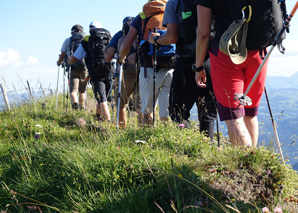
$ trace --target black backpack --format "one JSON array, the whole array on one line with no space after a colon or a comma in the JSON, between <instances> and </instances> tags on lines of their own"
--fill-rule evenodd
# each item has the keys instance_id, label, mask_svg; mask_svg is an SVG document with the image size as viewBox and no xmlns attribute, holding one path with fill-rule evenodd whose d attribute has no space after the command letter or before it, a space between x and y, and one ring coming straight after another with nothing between
<instances>
[{"instance_id":1,"label":"black backpack","mask_svg":"<svg viewBox=\"0 0 298 213\"><path fill-rule=\"evenodd\" d=\"M271 45L275 38L278 33L282 27L283 23L282 11L280 5L277 0L258 0L254 1L250 0L227 0L230 17L230 23L235 20L241 19L243 15L241 11L245 6L250 5L252 9L252 14L251 19L248 23L248 29L246 41L246 46L247 50L261 50ZM249 11L247 6L245 12L245 17L248 17ZM285 32L281 38L280 43L285 37Z\"/></svg>"},{"instance_id":2,"label":"black backpack","mask_svg":"<svg viewBox=\"0 0 298 213\"><path fill-rule=\"evenodd\" d=\"M194 2L194 0L178 0L178 1L175 12L178 17L182 17L181 21L179 23L179 39L176 47L177 51L175 51L179 54L194 56L195 56L196 52L196 39L197 33L196 35L197 23L197 6ZM213 26L213 22L212 24L211 29L211 35L209 36L213 37L214 30ZM207 51L205 59L206 61L209 57L209 54Z\"/></svg>"},{"instance_id":3,"label":"black backpack","mask_svg":"<svg viewBox=\"0 0 298 213\"><path fill-rule=\"evenodd\" d=\"M70 38L69 47L68 57L71 57L78 47L83 39L85 35L83 32L74 32ZM77 60L73 65L72 63L71 68L72 72L82 72L88 69L86 67L85 60L83 59L81 60Z\"/></svg>"},{"instance_id":4,"label":"black backpack","mask_svg":"<svg viewBox=\"0 0 298 213\"><path fill-rule=\"evenodd\" d=\"M91 32L90 39L89 37L88 49L90 53L90 60L93 71L98 75L108 75L111 68L111 64L110 62L106 62L104 55L105 48L107 47L111 39L111 36L109 31L103 28L94 28Z\"/></svg>"},{"instance_id":5,"label":"black backpack","mask_svg":"<svg viewBox=\"0 0 298 213\"><path fill-rule=\"evenodd\" d=\"M175 13L176 13L178 17L182 16L182 20L179 24L179 41L176 48L178 53L181 53L190 55L195 56L196 50L196 39L197 17L197 7L193 0L178 0L178 2Z\"/></svg>"}]
</instances>

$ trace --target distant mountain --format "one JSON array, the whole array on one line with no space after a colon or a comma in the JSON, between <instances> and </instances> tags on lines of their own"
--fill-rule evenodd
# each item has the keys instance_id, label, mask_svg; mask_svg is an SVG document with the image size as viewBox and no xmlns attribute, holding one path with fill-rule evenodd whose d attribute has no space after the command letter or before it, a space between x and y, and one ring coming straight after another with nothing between
<instances>
[{"instance_id":1,"label":"distant mountain","mask_svg":"<svg viewBox=\"0 0 298 213\"><path fill-rule=\"evenodd\" d=\"M296 163L293 167L294 170L298 171L298 163Z\"/></svg>"},{"instance_id":2,"label":"distant mountain","mask_svg":"<svg viewBox=\"0 0 298 213\"><path fill-rule=\"evenodd\" d=\"M296 72L296 73L289 77L279 76L267 76L266 79L266 88L269 89L279 89L284 88L282 89L290 88L294 88L298 89L298 72Z\"/></svg>"}]
</instances>

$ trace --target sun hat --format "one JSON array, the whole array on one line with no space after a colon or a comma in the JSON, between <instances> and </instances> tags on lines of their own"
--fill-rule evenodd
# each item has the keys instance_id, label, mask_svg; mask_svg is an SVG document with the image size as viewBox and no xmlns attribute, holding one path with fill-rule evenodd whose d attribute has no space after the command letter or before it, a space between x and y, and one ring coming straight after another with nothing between
<instances>
[{"instance_id":1,"label":"sun hat","mask_svg":"<svg viewBox=\"0 0 298 213\"><path fill-rule=\"evenodd\" d=\"M225 31L221 37L219 45L219 49L225 54L229 56L230 56L231 61L235 64L240 64L244 62L246 60L247 56L246 40L248 27L248 23L246 18L236 20L232 22L228 29Z\"/></svg>"},{"instance_id":2,"label":"sun hat","mask_svg":"<svg viewBox=\"0 0 298 213\"><path fill-rule=\"evenodd\" d=\"M102 24L101 23L96 21L92 21L89 26L90 29L92 27L97 28L102 28Z\"/></svg>"}]
</instances>

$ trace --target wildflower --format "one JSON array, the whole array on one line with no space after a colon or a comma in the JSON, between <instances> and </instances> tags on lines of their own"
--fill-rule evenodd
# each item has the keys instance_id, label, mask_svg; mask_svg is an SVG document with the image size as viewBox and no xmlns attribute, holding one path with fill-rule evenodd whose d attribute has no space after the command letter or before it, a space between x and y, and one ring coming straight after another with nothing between
<instances>
[{"instance_id":1,"label":"wildflower","mask_svg":"<svg viewBox=\"0 0 298 213\"><path fill-rule=\"evenodd\" d=\"M39 124L37 124L36 127L38 127L42 128L43 127Z\"/></svg>"},{"instance_id":2,"label":"wildflower","mask_svg":"<svg viewBox=\"0 0 298 213\"><path fill-rule=\"evenodd\" d=\"M190 137L186 138L189 140L192 138Z\"/></svg>"},{"instance_id":3,"label":"wildflower","mask_svg":"<svg viewBox=\"0 0 298 213\"><path fill-rule=\"evenodd\" d=\"M185 127L185 124L182 124L182 123L177 126L182 129Z\"/></svg>"},{"instance_id":4,"label":"wildflower","mask_svg":"<svg viewBox=\"0 0 298 213\"><path fill-rule=\"evenodd\" d=\"M235 199L233 198L230 200L233 202L235 202Z\"/></svg>"},{"instance_id":5,"label":"wildflower","mask_svg":"<svg viewBox=\"0 0 298 213\"><path fill-rule=\"evenodd\" d=\"M76 122L79 127L84 127L86 125L86 121L82 118L81 118L76 121Z\"/></svg>"},{"instance_id":6,"label":"wildflower","mask_svg":"<svg viewBox=\"0 0 298 213\"><path fill-rule=\"evenodd\" d=\"M270 175L271 175L271 170L267 170L267 174Z\"/></svg>"},{"instance_id":7,"label":"wildflower","mask_svg":"<svg viewBox=\"0 0 298 213\"><path fill-rule=\"evenodd\" d=\"M42 162L40 165L41 166L43 166Z\"/></svg>"},{"instance_id":8,"label":"wildflower","mask_svg":"<svg viewBox=\"0 0 298 213\"><path fill-rule=\"evenodd\" d=\"M178 177L181 178L182 178L182 174L178 174Z\"/></svg>"},{"instance_id":9,"label":"wildflower","mask_svg":"<svg viewBox=\"0 0 298 213\"><path fill-rule=\"evenodd\" d=\"M250 155L247 153L244 155L247 157Z\"/></svg>"},{"instance_id":10,"label":"wildflower","mask_svg":"<svg viewBox=\"0 0 298 213\"><path fill-rule=\"evenodd\" d=\"M277 207L272 211L275 213L282 213L283 212L281 208Z\"/></svg>"},{"instance_id":11,"label":"wildflower","mask_svg":"<svg viewBox=\"0 0 298 213\"><path fill-rule=\"evenodd\" d=\"M217 148L220 152L222 149L222 147L217 147Z\"/></svg>"},{"instance_id":12,"label":"wildflower","mask_svg":"<svg viewBox=\"0 0 298 213\"><path fill-rule=\"evenodd\" d=\"M134 141L138 144L139 143L145 144L146 142L142 140L136 140Z\"/></svg>"},{"instance_id":13,"label":"wildflower","mask_svg":"<svg viewBox=\"0 0 298 213\"><path fill-rule=\"evenodd\" d=\"M203 141L207 141L207 138L205 137L204 136Z\"/></svg>"},{"instance_id":14,"label":"wildflower","mask_svg":"<svg viewBox=\"0 0 298 213\"><path fill-rule=\"evenodd\" d=\"M117 175L116 178L119 178L121 176Z\"/></svg>"},{"instance_id":15,"label":"wildflower","mask_svg":"<svg viewBox=\"0 0 298 213\"><path fill-rule=\"evenodd\" d=\"M270 213L268 208L266 207L265 206L262 210L262 213Z\"/></svg>"},{"instance_id":16,"label":"wildflower","mask_svg":"<svg viewBox=\"0 0 298 213\"><path fill-rule=\"evenodd\" d=\"M40 132L36 132L34 137L37 141L38 140L40 139L40 135L41 133Z\"/></svg>"}]
</instances>

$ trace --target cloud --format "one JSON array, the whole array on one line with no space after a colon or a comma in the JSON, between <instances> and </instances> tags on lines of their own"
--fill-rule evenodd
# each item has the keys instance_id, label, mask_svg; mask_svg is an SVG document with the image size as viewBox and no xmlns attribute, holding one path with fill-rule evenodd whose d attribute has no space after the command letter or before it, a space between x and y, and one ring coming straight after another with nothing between
<instances>
[{"instance_id":1,"label":"cloud","mask_svg":"<svg viewBox=\"0 0 298 213\"><path fill-rule=\"evenodd\" d=\"M5 51L0 51L0 67L8 66L11 67L25 67L39 64L39 59L35 57L31 56L28 57L27 61L23 61L19 52L11 48L10 48Z\"/></svg>"}]
</instances>

